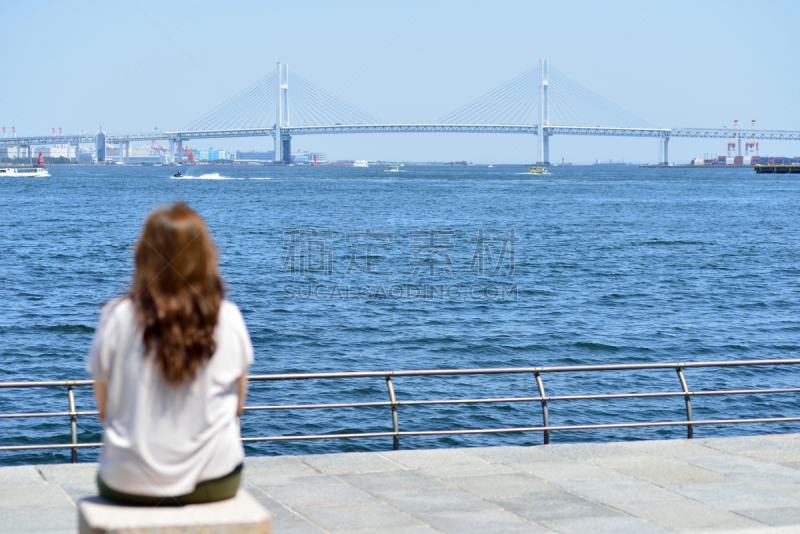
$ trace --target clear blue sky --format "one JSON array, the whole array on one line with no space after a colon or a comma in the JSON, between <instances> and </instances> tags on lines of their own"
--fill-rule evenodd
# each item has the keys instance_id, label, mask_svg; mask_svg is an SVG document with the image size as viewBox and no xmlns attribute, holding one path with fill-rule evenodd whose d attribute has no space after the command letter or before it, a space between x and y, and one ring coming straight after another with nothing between
<instances>
[{"instance_id":1,"label":"clear blue sky","mask_svg":"<svg viewBox=\"0 0 800 534\"><path fill-rule=\"evenodd\" d=\"M138 0L114 2L6 2L3 8L4 63L0 77L0 126L16 126L19 135L46 134L52 129L116 132L181 128L275 68L276 61L288 62L291 70L388 122L431 122L548 58L553 67L654 125L665 127L716 127L756 119L759 128L800 130L800 79L796 23L800 16L800 1L708 2L666 0L537 2L433 0L408 0L401 2L293 1L289 2L171 1ZM452 134L386 134L294 137L293 148L326 152L330 158L526 163L536 160L536 136ZM555 137L551 141L551 159L587 163L599 159L654 161L658 153L655 139ZM672 140L669 159L682 163L705 153L725 154L725 141ZM271 137L194 144L195 148L271 149ZM798 143L762 142L761 155L800 155Z\"/></svg>"}]
</instances>

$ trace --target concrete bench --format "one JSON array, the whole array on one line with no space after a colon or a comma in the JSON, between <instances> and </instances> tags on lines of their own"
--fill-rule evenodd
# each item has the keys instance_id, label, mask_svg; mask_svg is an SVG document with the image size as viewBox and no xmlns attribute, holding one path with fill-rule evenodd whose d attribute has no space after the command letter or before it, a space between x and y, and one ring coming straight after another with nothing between
<instances>
[{"instance_id":1,"label":"concrete bench","mask_svg":"<svg viewBox=\"0 0 800 534\"><path fill-rule=\"evenodd\" d=\"M213 503L179 506L156 507L123 505L97 497L84 498L78 502L80 534L190 534L195 533L220 534L224 533L239 534L271 534L271 514L247 492L241 489L234 498Z\"/></svg>"}]
</instances>

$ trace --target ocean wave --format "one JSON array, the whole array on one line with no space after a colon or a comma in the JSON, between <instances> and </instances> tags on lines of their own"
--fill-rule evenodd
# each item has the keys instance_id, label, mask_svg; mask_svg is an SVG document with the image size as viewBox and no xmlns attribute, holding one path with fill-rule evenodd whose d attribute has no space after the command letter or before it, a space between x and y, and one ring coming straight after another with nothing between
<instances>
[{"instance_id":1,"label":"ocean wave","mask_svg":"<svg viewBox=\"0 0 800 534\"><path fill-rule=\"evenodd\" d=\"M643 245L701 245L708 244L701 241L683 240L670 240L652 239L645 242L640 243Z\"/></svg>"}]
</instances>

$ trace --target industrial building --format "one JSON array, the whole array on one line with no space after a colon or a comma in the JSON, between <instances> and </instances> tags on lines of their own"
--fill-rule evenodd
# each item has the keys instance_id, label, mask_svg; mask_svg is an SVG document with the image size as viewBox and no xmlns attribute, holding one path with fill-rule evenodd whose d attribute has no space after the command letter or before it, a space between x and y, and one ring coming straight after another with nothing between
<instances>
[{"instance_id":1,"label":"industrial building","mask_svg":"<svg viewBox=\"0 0 800 534\"><path fill-rule=\"evenodd\" d=\"M229 159L226 155L226 151L223 149L217 150L210 148L206 150L201 149L199 150L192 149L195 156L195 161L220 161L224 160Z\"/></svg>"},{"instance_id":2,"label":"industrial building","mask_svg":"<svg viewBox=\"0 0 800 534\"><path fill-rule=\"evenodd\" d=\"M44 158L63 158L68 160L75 158L75 147L67 145L57 145L53 146L33 146L30 153L38 157L40 150ZM27 148L23 147L5 146L0 146L0 159L6 160L27 159L28 155Z\"/></svg>"},{"instance_id":3,"label":"industrial building","mask_svg":"<svg viewBox=\"0 0 800 534\"><path fill-rule=\"evenodd\" d=\"M235 156L235 161L254 162L272 162L274 159L274 151L247 151L249 152L236 151Z\"/></svg>"},{"instance_id":4,"label":"industrial building","mask_svg":"<svg viewBox=\"0 0 800 534\"><path fill-rule=\"evenodd\" d=\"M274 160L274 151L250 151L248 152L236 151L235 160L242 162L255 162L272 163ZM302 151L296 151L291 153L291 163L299 164L314 165L316 155L316 164L324 164L328 162L325 154L321 153Z\"/></svg>"},{"instance_id":5,"label":"industrial building","mask_svg":"<svg viewBox=\"0 0 800 534\"><path fill-rule=\"evenodd\" d=\"M308 152L302 151L291 152L291 162L297 164L304 164L308 165L319 164L323 164L327 162L326 155L321 153Z\"/></svg>"}]
</instances>

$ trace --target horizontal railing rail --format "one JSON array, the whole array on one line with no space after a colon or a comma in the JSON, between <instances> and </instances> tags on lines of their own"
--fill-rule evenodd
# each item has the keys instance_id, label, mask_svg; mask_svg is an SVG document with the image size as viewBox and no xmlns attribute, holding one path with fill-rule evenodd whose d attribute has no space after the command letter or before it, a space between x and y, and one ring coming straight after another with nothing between
<instances>
[{"instance_id":1,"label":"horizontal railing rail","mask_svg":"<svg viewBox=\"0 0 800 534\"><path fill-rule=\"evenodd\" d=\"M381 378L385 381L388 399L384 401L258 405L244 407L246 412L293 410L346 409L376 407L390 408L392 431L243 437L244 443L371 438L392 438L393 449L398 450L401 437L428 436L448 436L542 432L544 443L550 443L550 432L588 430L650 428L686 426L688 438L692 438L694 426L792 422L800 422L800 416L695 420L692 413L691 398L696 397L735 395L760 395L800 393L800 388L779 388L690 390L683 371L688 369L799 365L800 359L772 359L704 362L555 366L544 367L379 371L253 375L247 377L251 383L278 381L327 380ZM398 407L508 403L527 403L540 403L542 425L521 427L416 430L404 431L400 429ZM670 398L683 397L687 416L683 420L561 425L550 425L549 402L621 399ZM449 399L419 399L397 400L393 378L406 377L431 377L528 374L535 378L539 395L534 396ZM546 395L542 376L554 373L576 373L618 371L643 371L672 369L676 371L681 390L677 391L559 395ZM77 449L101 447L102 443L79 443L77 432L78 417L97 416L97 411L78 411L75 404L74 388L94 385L92 380L73 380L69 381L0 382L0 389L21 388L66 388L69 410L62 412L1 413L0 419L67 417L70 422L70 443L58 443L2 445L0 451L67 449L71 450L71 462L77 462Z\"/></svg>"}]
</instances>

